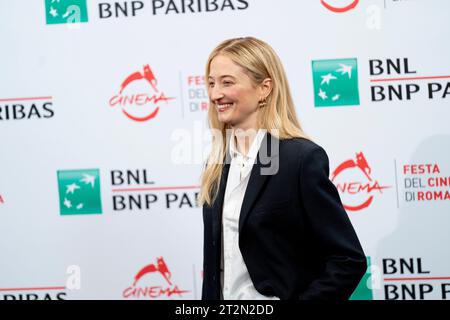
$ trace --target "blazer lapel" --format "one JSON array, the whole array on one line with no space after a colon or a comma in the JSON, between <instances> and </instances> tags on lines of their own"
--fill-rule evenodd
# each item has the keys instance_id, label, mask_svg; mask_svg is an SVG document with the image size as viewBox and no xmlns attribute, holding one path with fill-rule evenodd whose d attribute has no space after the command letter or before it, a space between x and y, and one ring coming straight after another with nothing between
<instances>
[{"instance_id":1,"label":"blazer lapel","mask_svg":"<svg viewBox=\"0 0 450 320\"><path fill-rule=\"evenodd\" d=\"M221 180L217 197L214 203L212 210L213 235L213 239L214 238L220 237L221 233L221 225L223 204L228 175L230 164L225 162L222 172Z\"/></svg>"},{"instance_id":2,"label":"blazer lapel","mask_svg":"<svg viewBox=\"0 0 450 320\"><path fill-rule=\"evenodd\" d=\"M244 196L239 219L239 233L241 232L244 224L248 217L250 211L266 183L268 178L272 174L268 173L267 165L270 166L278 155L279 144L274 145L272 142L279 142L279 140L273 137L267 132L267 133L261 144L258 154L249 177L249 181Z\"/></svg>"}]
</instances>

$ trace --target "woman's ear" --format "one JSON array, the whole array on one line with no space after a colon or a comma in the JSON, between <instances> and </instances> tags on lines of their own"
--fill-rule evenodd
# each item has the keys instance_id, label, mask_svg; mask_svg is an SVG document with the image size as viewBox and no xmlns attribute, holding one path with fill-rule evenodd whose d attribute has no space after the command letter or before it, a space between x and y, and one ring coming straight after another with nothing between
<instances>
[{"instance_id":1,"label":"woman's ear","mask_svg":"<svg viewBox=\"0 0 450 320\"><path fill-rule=\"evenodd\" d=\"M268 97L268 96L271 92L273 87L272 80L271 78L265 78L262 82L260 86L261 91L261 95L263 98L264 99Z\"/></svg>"}]
</instances>

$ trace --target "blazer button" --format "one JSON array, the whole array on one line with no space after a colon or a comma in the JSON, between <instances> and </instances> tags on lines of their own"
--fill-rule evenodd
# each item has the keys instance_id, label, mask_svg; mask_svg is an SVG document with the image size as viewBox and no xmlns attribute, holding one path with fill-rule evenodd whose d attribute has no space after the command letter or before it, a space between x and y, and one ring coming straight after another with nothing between
<instances>
[{"instance_id":1,"label":"blazer button","mask_svg":"<svg viewBox=\"0 0 450 320\"><path fill-rule=\"evenodd\" d=\"M214 274L212 277L213 281L217 280L216 279L216 276Z\"/></svg>"},{"instance_id":2,"label":"blazer button","mask_svg":"<svg viewBox=\"0 0 450 320\"><path fill-rule=\"evenodd\" d=\"M216 241L213 241L212 244L214 247L216 245Z\"/></svg>"}]
</instances>

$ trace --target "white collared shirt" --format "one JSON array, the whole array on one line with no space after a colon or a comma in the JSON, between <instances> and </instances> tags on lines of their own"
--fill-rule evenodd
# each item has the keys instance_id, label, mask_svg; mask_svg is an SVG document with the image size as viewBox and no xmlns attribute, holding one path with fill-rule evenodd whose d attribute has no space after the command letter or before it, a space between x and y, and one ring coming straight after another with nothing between
<instances>
[{"instance_id":1,"label":"white collared shirt","mask_svg":"<svg viewBox=\"0 0 450 320\"><path fill-rule=\"evenodd\" d=\"M223 238L221 275L222 293L223 299L228 300L251 300L255 299L280 300L276 297L270 297L260 294L255 288L251 279L239 248L239 220L241 208L253 165L256 159L260 145L265 135L265 130L259 130L252 143L252 144L246 157L238 151L235 145L234 132L231 136L229 145L230 147L231 161L227 181L225 193L223 209L222 226Z\"/></svg>"}]
</instances>

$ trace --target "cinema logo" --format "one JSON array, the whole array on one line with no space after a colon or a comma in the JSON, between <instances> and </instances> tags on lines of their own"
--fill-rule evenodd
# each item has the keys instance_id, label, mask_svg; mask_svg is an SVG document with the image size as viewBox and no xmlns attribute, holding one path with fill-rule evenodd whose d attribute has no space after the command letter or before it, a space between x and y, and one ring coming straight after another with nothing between
<instances>
[{"instance_id":1,"label":"cinema logo","mask_svg":"<svg viewBox=\"0 0 450 320\"><path fill-rule=\"evenodd\" d=\"M10 98L0 98L0 121L35 120L39 120L53 118L55 113L53 109L53 98L50 96L43 96L39 97L32 97Z\"/></svg>"},{"instance_id":2,"label":"cinema logo","mask_svg":"<svg viewBox=\"0 0 450 320\"><path fill-rule=\"evenodd\" d=\"M446 276L431 276L431 271L425 267L421 257L413 257L409 258L387 258L383 259L383 271L384 295L386 300L409 300L440 299L445 300L450 298L450 277Z\"/></svg>"},{"instance_id":3,"label":"cinema logo","mask_svg":"<svg viewBox=\"0 0 450 320\"><path fill-rule=\"evenodd\" d=\"M158 257L156 263L152 263L140 269L134 277L134 280L132 285L123 291L123 297L127 299L132 298L146 298L155 299L176 296L174 297L182 298L185 293L189 292L189 290L181 290L172 280L172 274L163 257ZM144 285L145 281L143 279L145 275L145 279L151 280L151 285Z\"/></svg>"},{"instance_id":4,"label":"cinema logo","mask_svg":"<svg viewBox=\"0 0 450 320\"><path fill-rule=\"evenodd\" d=\"M336 13L344 13L349 11L353 9L358 5L359 1L360 0L349 0L345 1L339 0L320 0L321 5L330 11Z\"/></svg>"},{"instance_id":5,"label":"cinema logo","mask_svg":"<svg viewBox=\"0 0 450 320\"><path fill-rule=\"evenodd\" d=\"M344 204L344 208L349 211L360 211L370 206L375 196L383 193L383 190L391 187L381 185L377 180L372 177L372 169L362 152L356 153L356 158L347 160L341 163L333 172L331 176L331 179L340 193Z\"/></svg>"},{"instance_id":6,"label":"cinema logo","mask_svg":"<svg viewBox=\"0 0 450 320\"><path fill-rule=\"evenodd\" d=\"M148 64L143 66L142 71L136 71L127 76L122 82L118 93L110 98L109 103L110 107L116 108L120 108L123 114L129 119L138 122L146 122L156 117L163 102L166 106L169 101L175 98L166 97L165 93L159 90L157 86L157 79L149 65Z\"/></svg>"},{"instance_id":7,"label":"cinema logo","mask_svg":"<svg viewBox=\"0 0 450 320\"><path fill-rule=\"evenodd\" d=\"M0 300L66 300L67 296L67 289L63 285L58 287L45 287L23 288L0 288Z\"/></svg>"},{"instance_id":8,"label":"cinema logo","mask_svg":"<svg viewBox=\"0 0 450 320\"><path fill-rule=\"evenodd\" d=\"M450 176L443 176L441 166L437 163L424 163L422 164L403 164L402 169L404 192L404 200L407 202L422 202L445 201L450 201Z\"/></svg>"},{"instance_id":9,"label":"cinema logo","mask_svg":"<svg viewBox=\"0 0 450 320\"><path fill-rule=\"evenodd\" d=\"M199 186L157 186L154 181L150 179L150 173L145 169L136 169L132 170L111 170L110 174L112 191L112 203L114 212L136 211L163 210L193 208L197 207L196 201L198 194Z\"/></svg>"}]
</instances>

